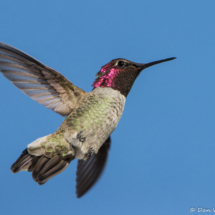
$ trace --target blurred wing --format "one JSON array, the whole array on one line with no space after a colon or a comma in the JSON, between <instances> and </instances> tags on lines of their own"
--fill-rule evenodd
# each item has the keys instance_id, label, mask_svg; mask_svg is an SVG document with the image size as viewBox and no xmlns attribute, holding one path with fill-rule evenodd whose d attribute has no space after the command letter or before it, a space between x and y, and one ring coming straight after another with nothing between
<instances>
[{"instance_id":1,"label":"blurred wing","mask_svg":"<svg viewBox=\"0 0 215 215\"><path fill-rule=\"evenodd\" d=\"M97 154L93 154L89 159L85 161L83 160L78 160L78 165L76 175L77 175L76 180L77 184L76 185L76 193L78 198L79 198L85 194L96 182L99 178L105 166L107 159L111 141L110 136L101 147L98 152Z\"/></svg>"},{"instance_id":2,"label":"blurred wing","mask_svg":"<svg viewBox=\"0 0 215 215\"><path fill-rule=\"evenodd\" d=\"M24 53L14 48L0 42L0 70L4 76L8 79L17 87L24 93L29 96L34 100L45 106L50 109L64 116L69 114L71 111L86 92L79 88L75 86L68 80L62 75L56 71L44 65L35 59Z\"/></svg>"}]
</instances>

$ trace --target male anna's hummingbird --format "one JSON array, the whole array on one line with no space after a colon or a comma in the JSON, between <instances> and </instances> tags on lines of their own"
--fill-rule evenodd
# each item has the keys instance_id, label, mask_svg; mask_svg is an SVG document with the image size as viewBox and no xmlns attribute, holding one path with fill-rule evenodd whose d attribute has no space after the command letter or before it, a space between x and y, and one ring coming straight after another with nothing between
<instances>
[{"instance_id":1,"label":"male anna's hummingbird","mask_svg":"<svg viewBox=\"0 0 215 215\"><path fill-rule=\"evenodd\" d=\"M175 59L176 58L170 58L145 64L135 63L125 59L119 58L111 61L101 68L101 70L96 74L97 78L93 83L93 90L88 93L75 86L62 75L56 71L48 67L26 54L14 48L0 42L0 72L25 94L29 96L34 100L61 115L66 117L61 125L55 133L40 138L29 144L14 164L12 165L11 170L14 173L24 170L31 172L34 180L41 185L48 181L51 178L65 170L69 164L74 158L78 159L76 193L79 198L88 191L95 183L101 174L106 162L111 141L110 136L116 127L122 115L127 95L131 89L134 82L142 70L150 66Z\"/></svg>"}]
</instances>

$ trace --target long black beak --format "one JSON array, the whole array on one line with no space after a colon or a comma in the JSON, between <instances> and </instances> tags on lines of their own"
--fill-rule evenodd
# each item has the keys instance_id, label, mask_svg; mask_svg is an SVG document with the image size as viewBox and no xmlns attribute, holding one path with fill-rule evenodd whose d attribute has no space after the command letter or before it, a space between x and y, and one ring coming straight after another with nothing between
<instances>
[{"instance_id":1,"label":"long black beak","mask_svg":"<svg viewBox=\"0 0 215 215\"><path fill-rule=\"evenodd\" d=\"M148 67L161 63L172 60L176 59L176 57L171 57L173 58L169 58L161 60L148 63L144 64L140 64L142 65L140 66L142 70Z\"/></svg>"}]
</instances>

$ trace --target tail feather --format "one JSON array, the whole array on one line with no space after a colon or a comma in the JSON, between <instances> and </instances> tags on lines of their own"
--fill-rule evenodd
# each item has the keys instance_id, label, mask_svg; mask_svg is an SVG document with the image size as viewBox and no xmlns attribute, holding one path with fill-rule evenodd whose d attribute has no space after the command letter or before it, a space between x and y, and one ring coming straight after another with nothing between
<instances>
[{"instance_id":1,"label":"tail feather","mask_svg":"<svg viewBox=\"0 0 215 215\"><path fill-rule=\"evenodd\" d=\"M59 174L67 168L69 164L74 158L70 159L63 160L59 155L57 155L52 158L47 158L47 157L43 155L41 156L37 156L29 154L27 149L25 149L17 160L11 167L11 171L14 173L25 170L26 171L32 172L32 176L35 182L36 182L41 185L45 183L50 179L55 176Z\"/></svg>"},{"instance_id":2,"label":"tail feather","mask_svg":"<svg viewBox=\"0 0 215 215\"><path fill-rule=\"evenodd\" d=\"M34 170L36 165L40 159L42 157L40 156L32 156L35 158L32 159L32 163L28 169L29 172L33 172L33 170Z\"/></svg>"},{"instance_id":3,"label":"tail feather","mask_svg":"<svg viewBox=\"0 0 215 215\"><path fill-rule=\"evenodd\" d=\"M32 172L32 176L34 181L37 182L38 182L38 176L40 172L46 164L50 159L44 156L41 156Z\"/></svg>"},{"instance_id":4,"label":"tail feather","mask_svg":"<svg viewBox=\"0 0 215 215\"><path fill-rule=\"evenodd\" d=\"M49 179L59 174L67 168L69 164L67 161L61 160L59 163L52 168L47 170L47 171L42 174L39 174L38 177L38 184L42 185L42 184L46 183Z\"/></svg>"},{"instance_id":5,"label":"tail feather","mask_svg":"<svg viewBox=\"0 0 215 215\"><path fill-rule=\"evenodd\" d=\"M32 163L32 161L35 156L30 155L27 150L28 149L25 149L15 163L11 166L11 170L13 173L17 173L21 171L28 171L28 170Z\"/></svg>"}]
</instances>

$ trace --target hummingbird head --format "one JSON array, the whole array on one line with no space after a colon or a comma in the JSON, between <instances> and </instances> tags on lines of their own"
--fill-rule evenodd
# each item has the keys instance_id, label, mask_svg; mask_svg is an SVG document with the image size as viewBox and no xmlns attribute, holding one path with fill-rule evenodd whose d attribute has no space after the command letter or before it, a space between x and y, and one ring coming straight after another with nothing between
<instances>
[{"instance_id":1,"label":"hummingbird head","mask_svg":"<svg viewBox=\"0 0 215 215\"><path fill-rule=\"evenodd\" d=\"M118 90L125 96L127 96L135 80L138 76L142 70L153 65L168 61L175 59L176 58L169 58L144 64L142 64L136 63L125 59L119 58L111 61L102 67L100 71L96 74L97 77L93 84L93 88L102 87L100 88L109 87Z\"/></svg>"}]
</instances>

